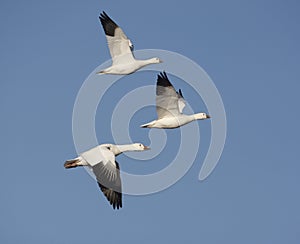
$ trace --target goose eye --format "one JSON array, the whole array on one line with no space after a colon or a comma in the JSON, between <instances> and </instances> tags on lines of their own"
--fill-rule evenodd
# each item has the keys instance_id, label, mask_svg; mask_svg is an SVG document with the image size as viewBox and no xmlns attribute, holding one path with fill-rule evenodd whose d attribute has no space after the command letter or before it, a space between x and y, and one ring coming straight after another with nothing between
<instances>
[{"instance_id":1,"label":"goose eye","mask_svg":"<svg viewBox=\"0 0 300 244\"><path fill-rule=\"evenodd\" d=\"M110 150L112 148L108 146L107 149Z\"/></svg>"}]
</instances>

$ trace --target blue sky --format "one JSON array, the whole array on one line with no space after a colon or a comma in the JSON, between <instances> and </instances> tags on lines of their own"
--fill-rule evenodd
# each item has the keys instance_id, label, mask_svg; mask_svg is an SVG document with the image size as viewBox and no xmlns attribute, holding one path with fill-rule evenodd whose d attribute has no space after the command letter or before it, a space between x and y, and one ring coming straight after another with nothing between
<instances>
[{"instance_id":1,"label":"blue sky","mask_svg":"<svg viewBox=\"0 0 300 244\"><path fill-rule=\"evenodd\" d=\"M1 89L0 105L1 113L0 139L1 153L0 190L0 243L114 243L118 241L125 243L181 243L186 240L192 243L299 243L300 238L299 142L299 60L300 56L299 5L298 1L181 1L121 1L112 3L101 1L0 1L0 23L1 43L0 47ZM222 97L226 111L228 126L227 140L223 154L215 171L203 182L198 181L198 174L209 143L209 121L197 122L203 136L203 141L196 161L185 177L168 189L159 193L145 196L124 196L124 208L119 211L113 211L102 195L93 179L82 169L68 171L63 168L64 160L76 156L72 135L72 112L77 93L86 77L99 65L110 58L103 31L98 20L99 13L104 10L121 25L137 49L154 48L177 52L190 58L204 68L214 81ZM143 170L143 164L149 171L159 168L174 152L168 148L155 160L142 164L123 155L118 158L122 168L129 171ZM102 113L110 114L110 105L116 101L111 89L105 102L108 106L99 107L96 117L96 130L99 141L112 141L108 120L100 126ZM152 85L155 81L156 72L144 72L125 77L124 82L116 84L116 98L127 88L126 81L138 86L141 78L143 85ZM132 121L130 130L134 139L149 144L148 132L136 126L155 118L155 109L147 108L147 118L139 122L139 113ZM172 81L177 89L181 87L187 100L201 110L205 110L204 104L187 85L173 77ZM170 139L167 147L177 148L177 130L167 132Z\"/></svg>"}]
</instances>

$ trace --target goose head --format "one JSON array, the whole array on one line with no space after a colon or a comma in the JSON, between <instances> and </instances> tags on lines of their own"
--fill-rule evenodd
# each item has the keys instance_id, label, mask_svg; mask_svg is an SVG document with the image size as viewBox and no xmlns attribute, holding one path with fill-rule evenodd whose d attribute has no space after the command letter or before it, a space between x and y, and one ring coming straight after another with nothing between
<instances>
[{"instance_id":1,"label":"goose head","mask_svg":"<svg viewBox=\"0 0 300 244\"><path fill-rule=\"evenodd\" d=\"M207 114L205 113L198 113L194 115L194 117L196 120L200 120L212 118Z\"/></svg>"},{"instance_id":2,"label":"goose head","mask_svg":"<svg viewBox=\"0 0 300 244\"><path fill-rule=\"evenodd\" d=\"M154 64L160 63L164 62L157 57L155 57L150 59L149 58L149 63Z\"/></svg>"},{"instance_id":3,"label":"goose head","mask_svg":"<svg viewBox=\"0 0 300 244\"><path fill-rule=\"evenodd\" d=\"M133 144L132 145L133 151L141 151L148 150L151 148L147 146L146 146L141 143L135 143Z\"/></svg>"},{"instance_id":4,"label":"goose head","mask_svg":"<svg viewBox=\"0 0 300 244\"><path fill-rule=\"evenodd\" d=\"M116 156L124 152L129 151L140 151L149 150L150 148L146 146L141 143L136 143L132 144L119 145L109 144L104 144L103 146L110 151Z\"/></svg>"}]
</instances>

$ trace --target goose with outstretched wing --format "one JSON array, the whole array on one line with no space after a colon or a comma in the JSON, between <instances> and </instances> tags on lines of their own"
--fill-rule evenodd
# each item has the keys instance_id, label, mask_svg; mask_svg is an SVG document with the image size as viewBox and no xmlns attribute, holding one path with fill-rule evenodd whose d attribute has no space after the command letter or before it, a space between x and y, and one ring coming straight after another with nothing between
<instances>
[{"instance_id":1,"label":"goose with outstretched wing","mask_svg":"<svg viewBox=\"0 0 300 244\"><path fill-rule=\"evenodd\" d=\"M178 93L176 91L171 83L168 78L166 72L162 72L157 76L156 93L156 108L158 119L140 126L143 128L162 128L166 129L177 128L191 122L195 120L201 120L211 118L208 114L204 113L200 113L188 115L182 113L185 106L185 101L182 94L182 91L179 89Z\"/></svg>"},{"instance_id":2,"label":"goose with outstretched wing","mask_svg":"<svg viewBox=\"0 0 300 244\"><path fill-rule=\"evenodd\" d=\"M112 60L112 65L104 70L97 72L97 74L114 74L125 75L133 73L139 69L147 65L152 64L161 63L162 61L157 57L144 60L136 60L132 52L133 50L133 45L119 26L103 11L100 15L99 18L105 33L107 39L108 45Z\"/></svg>"},{"instance_id":3,"label":"goose with outstretched wing","mask_svg":"<svg viewBox=\"0 0 300 244\"><path fill-rule=\"evenodd\" d=\"M65 161L64 167L68 169L73 168L80 166L86 166L90 168L95 176L97 181L98 185L103 193L114 209L117 208L117 209L122 208L122 186L120 174L120 170L119 165L115 159L115 157L122 153L126 151L142 151L147 150L150 148L140 143L136 143L132 144L124 145L104 144L100 145L82 153L76 158Z\"/></svg>"}]
</instances>

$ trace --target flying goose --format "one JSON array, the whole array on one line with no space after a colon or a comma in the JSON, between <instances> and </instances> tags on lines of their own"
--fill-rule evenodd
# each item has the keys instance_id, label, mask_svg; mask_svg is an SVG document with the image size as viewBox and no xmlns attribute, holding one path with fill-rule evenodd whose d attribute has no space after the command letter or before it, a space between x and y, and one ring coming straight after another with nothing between
<instances>
[{"instance_id":1,"label":"flying goose","mask_svg":"<svg viewBox=\"0 0 300 244\"><path fill-rule=\"evenodd\" d=\"M205 113L199 113L191 115L186 115L182 113L183 109L185 106L185 101L182 94L181 89L177 93L176 91L170 82L165 72L161 72L158 76L157 80L156 89L156 108L158 119L140 126L143 128L163 128L167 129L172 128L177 128L181 126L191 122L195 120L201 120L210 118L210 116Z\"/></svg>"},{"instance_id":2,"label":"flying goose","mask_svg":"<svg viewBox=\"0 0 300 244\"><path fill-rule=\"evenodd\" d=\"M109 49L112 59L112 66L109 67L97 73L98 74L116 74L125 75L133 73L139 69L147 65L152 64L161 63L162 61L157 57L144 60L136 60L132 52L133 50L133 46L131 42L119 26L103 11L100 15L99 18L105 32L108 44Z\"/></svg>"},{"instance_id":3,"label":"flying goose","mask_svg":"<svg viewBox=\"0 0 300 244\"><path fill-rule=\"evenodd\" d=\"M96 177L98 185L103 193L114 209L117 208L117 209L122 208L122 187L121 182L119 165L115 159L115 157L126 151L142 151L150 149L150 148L140 143L133 143L135 144L119 145L109 144L105 144L99 145L89 150L82 153L76 158L65 161L64 167L67 169L72 168L79 166L87 166L92 170Z\"/></svg>"}]
</instances>

